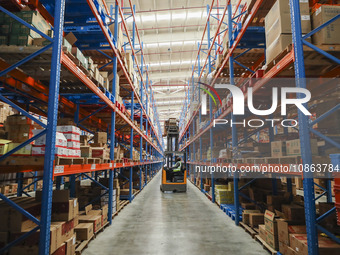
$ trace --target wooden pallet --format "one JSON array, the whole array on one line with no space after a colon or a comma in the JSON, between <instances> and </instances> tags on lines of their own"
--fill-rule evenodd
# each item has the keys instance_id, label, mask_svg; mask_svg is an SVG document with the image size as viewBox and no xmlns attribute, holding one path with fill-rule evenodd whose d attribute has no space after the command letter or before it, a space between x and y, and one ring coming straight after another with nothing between
<instances>
[{"instance_id":1,"label":"wooden pallet","mask_svg":"<svg viewBox=\"0 0 340 255\"><path fill-rule=\"evenodd\" d=\"M55 161L56 163L56 165L69 165L84 164L85 160L85 158L79 157L56 157Z\"/></svg>"},{"instance_id":2,"label":"wooden pallet","mask_svg":"<svg viewBox=\"0 0 340 255\"><path fill-rule=\"evenodd\" d=\"M76 247L75 252L76 255L80 255L84 249L88 247L89 242L95 238L95 235L94 235L88 240L81 241L78 243L76 243Z\"/></svg>"},{"instance_id":3,"label":"wooden pallet","mask_svg":"<svg viewBox=\"0 0 340 255\"><path fill-rule=\"evenodd\" d=\"M101 159L99 158L85 158L85 164L100 164L101 163Z\"/></svg>"},{"instance_id":4,"label":"wooden pallet","mask_svg":"<svg viewBox=\"0 0 340 255\"><path fill-rule=\"evenodd\" d=\"M109 225L109 222L108 222L103 226L95 233L94 234L89 240L80 241L80 242L76 244L76 251L75 249L76 255L80 255L84 249L86 249L88 246L89 242L96 238L98 234L101 234L99 233L103 232L104 228Z\"/></svg>"},{"instance_id":5,"label":"wooden pallet","mask_svg":"<svg viewBox=\"0 0 340 255\"><path fill-rule=\"evenodd\" d=\"M263 248L264 249L268 250L271 254L272 255L277 255L277 251L275 250L270 246L261 238L259 237L261 236L257 235L255 236L255 240L256 240L262 244Z\"/></svg>"},{"instance_id":6,"label":"wooden pallet","mask_svg":"<svg viewBox=\"0 0 340 255\"><path fill-rule=\"evenodd\" d=\"M123 200L119 201L119 207L116 212L112 215L112 219L113 218L118 215L121 210L128 204L129 204L129 201L128 200L122 201Z\"/></svg>"},{"instance_id":7,"label":"wooden pallet","mask_svg":"<svg viewBox=\"0 0 340 255\"><path fill-rule=\"evenodd\" d=\"M95 238L99 233L103 232L104 228L109 225L109 222L106 222L105 225L103 225L100 229L96 230L98 231L94 233Z\"/></svg>"},{"instance_id":8,"label":"wooden pallet","mask_svg":"<svg viewBox=\"0 0 340 255\"><path fill-rule=\"evenodd\" d=\"M258 235L258 231L256 229L252 228L244 223L243 222L239 222L240 226L245 229L245 231L249 233L252 237L253 238L255 238L256 235Z\"/></svg>"}]
</instances>

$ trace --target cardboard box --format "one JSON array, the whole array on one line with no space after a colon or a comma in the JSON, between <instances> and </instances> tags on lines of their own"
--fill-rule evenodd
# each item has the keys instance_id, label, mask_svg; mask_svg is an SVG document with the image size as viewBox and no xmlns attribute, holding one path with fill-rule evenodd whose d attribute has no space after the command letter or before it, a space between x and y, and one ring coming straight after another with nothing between
<instances>
[{"instance_id":1,"label":"cardboard box","mask_svg":"<svg viewBox=\"0 0 340 255\"><path fill-rule=\"evenodd\" d=\"M282 254L286 255L288 252L288 246L285 244L281 242L279 242L279 252Z\"/></svg>"},{"instance_id":2,"label":"cardboard box","mask_svg":"<svg viewBox=\"0 0 340 255\"><path fill-rule=\"evenodd\" d=\"M107 142L107 133L105 132L96 132L94 135L93 141L95 142L93 143L102 143L106 144Z\"/></svg>"},{"instance_id":3,"label":"cardboard box","mask_svg":"<svg viewBox=\"0 0 340 255\"><path fill-rule=\"evenodd\" d=\"M93 225L93 232L95 233L100 230L100 229L102 225L102 216L100 215L80 215L79 218L79 222L82 223L92 223Z\"/></svg>"},{"instance_id":4,"label":"cardboard box","mask_svg":"<svg viewBox=\"0 0 340 255\"><path fill-rule=\"evenodd\" d=\"M300 222L304 222L305 220L305 214L304 207L298 205L292 204L290 205L282 205L282 211L285 219L291 221Z\"/></svg>"},{"instance_id":5,"label":"cardboard box","mask_svg":"<svg viewBox=\"0 0 340 255\"><path fill-rule=\"evenodd\" d=\"M90 211L91 211L93 207L92 208L92 204L88 205L85 207L85 215L88 215Z\"/></svg>"},{"instance_id":6,"label":"cardboard box","mask_svg":"<svg viewBox=\"0 0 340 255\"><path fill-rule=\"evenodd\" d=\"M51 225L55 226L60 228L60 242L63 243L67 240L71 238L74 234L75 223L74 220L69 220L71 221L65 221L51 222Z\"/></svg>"},{"instance_id":7,"label":"cardboard box","mask_svg":"<svg viewBox=\"0 0 340 255\"><path fill-rule=\"evenodd\" d=\"M8 185L1 185L0 188L0 193L4 194L5 195L9 194L10 192L10 186Z\"/></svg>"},{"instance_id":8,"label":"cardboard box","mask_svg":"<svg viewBox=\"0 0 340 255\"><path fill-rule=\"evenodd\" d=\"M264 214L262 213L250 213L249 216L249 225L254 228L255 226L256 228L259 224L263 224L264 222Z\"/></svg>"},{"instance_id":9,"label":"cardboard box","mask_svg":"<svg viewBox=\"0 0 340 255\"><path fill-rule=\"evenodd\" d=\"M108 149L100 147L92 147L92 157L95 158L109 159L110 158L109 151Z\"/></svg>"},{"instance_id":10,"label":"cardboard box","mask_svg":"<svg viewBox=\"0 0 340 255\"><path fill-rule=\"evenodd\" d=\"M300 139L296 139L292 140L286 141L286 148L287 156L300 156L301 154L301 150ZM311 149L312 156L313 155L318 155L318 151L317 140L315 139L310 139Z\"/></svg>"},{"instance_id":11,"label":"cardboard box","mask_svg":"<svg viewBox=\"0 0 340 255\"><path fill-rule=\"evenodd\" d=\"M24 156L31 155L32 147L32 146L33 145L29 144L27 145L13 153L12 155L15 156ZM9 143L8 146L8 151L9 151L19 146L22 143Z\"/></svg>"},{"instance_id":12,"label":"cardboard box","mask_svg":"<svg viewBox=\"0 0 340 255\"><path fill-rule=\"evenodd\" d=\"M74 45L77 40L76 36L71 32L69 33L64 37L68 42L69 43L72 45Z\"/></svg>"},{"instance_id":13,"label":"cardboard box","mask_svg":"<svg viewBox=\"0 0 340 255\"><path fill-rule=\"evenodd\" d=\"M80 241L87 240L91 239L94 234L93 229L93 223L80 223L75 227L76 239Z\"/></svg>"},{"instance_id":14,"label":"cardboard box","mask_svg":"<svg viewBox=\"0 0 340 255\"><path fill-rule=\"evenodd\" d=\"M89 146L82 146L80 147L81 153L81 157L92 158L92 148Z\"/></svg>"},{"instance_id":15,"label":"cardboard box","mask_svg":"<svg viewBox=\"0 0 340 255\"><path fill-rule=\"evenodd\" d=\"M37 230L37 231L30 235L21 242L20 241L20 246L29 247L35 246L38 247L39 245L39 240L40 230ZM57 250L59 246L58 247L57 238L57 230L55 226L51 226L50 231L50 254L51 254ZM26 229L21 232L11 232L10 235L10 240L14 240L18 238L24 234L30 231L36 227L32 227ZM26 254L24 253L17 253L20 254ZM30 254L32 253L27 253Z\"/></svg>"},{"instance_id":16,"label":"cardboard box","mask_svg":"<svg viewBox=\"0 0 340 255\"><path fill-rule=\"evenodd\" d=\"M268 232L275 236L277 236L277 223L275 213L268 210L266 210L264 216L264 221L266 229Z\"/></svg>"},{"instance_id":17,"label":"cardboard box","mask_svg":"<svg viewBox=\"0 0 340 255\"><path fill-rule=\"evenodd\" d=\"M271 233L266 229L267 234L266 239L267 244L273 248L273 249L278 250L279 248L278 236Z\"/></svg>"},{"instance_id":18,"label":"cardboard box","mask_svg":"<svg viewBox=\"0 0 340 255\"><path fill-rule=\"evenodd\" d=\"M291 34L292 32L291 27L291 23L290 10L288 1L284 0L277 0L271 9L268 13L265 18L266 45L270 45L280 34ZM300 1L301 25L303 34L307 33L311 31L311 26L309 10L309 5L308 1L304 1Z\"/></svg>"},{"instance_id":19,"label":"cardboard box","mask_svg":"<svg viewBox=\"0 0 340 255\"><path fill-rule=\"evenodd\" d=\"M307 234L290 234L289 237L290 247L296 252L300 255L308 255Z\"/></svg>"},{"instance_id":20,"label":"cardboard box","mask_svg":"<svg viewBox=\"0 0 340 255\"><path fill-rule=\"evenodd\" d=\"M289 238L289 234L302 234L306 233L306 226L304 225L289 225L289 224L286 220L282 219L278 219L277 221L278 233L278 238L279 242L284 244L288 246L290 245Z\"/></svg>"},{"instance_id":21,"label":"cardboard box","mask_svg":"<svg viewBox=\"0 0 340 255\"><path fill-rule=\"evenodd\" d=\"M340 40L340 21L338 18L337 20L333 22L313 35L312 37L313 43L318 45L327 44L339 44ZM318 27L328 21L335 16L340 14L340 6L332 5L321 5L314 13L312 16L313 29Z\"/></svg>"},{"instance_id":22,"label":"cardboard box","mask_svg":"<svg viewBox=\"0 0 340 255\"><path fill-rule=\"evenodd\" d=\"M275 142L271 142L271 157L281 157L286 156L286 146L285 141L273 141Z\"/></svg>"},{"instance_id":23,"label":"cardboard box","mask_svg":"<svg viewBox=\"0 0 340 255\"><path fill-rule=\"evenodd\" d=\"M261 224L257 227L259 228L259 235L261 239L262 239L266 242L268 241L266 241L267 239L267 232L265 228L265 225Z\"/></svg>"},{"instance_id":24,"label":"cardboard box","mask_svg":"<svg viewBox=\"0 0 340 255\"><path fill-rule=\"evenodd\" d=\"M252 213L260 213L260 211L258 210L243 210L242 215L242 222L245 224L249 225L249 215Z\"/></svg>"},{"instance_id":25,"label":"cardboard box","mask_svg":"<svg viewBox=\"0 0 340 255\"><path fill-rule=\"evenodd\" d=\"M10 142L11 144L11 141L10 140L0 139L0 155L2 155L8 152L8 146Z\"/></svg>"},{"instance_id":26,"label":"cardboard box","mask_svg":"<svg viewBox=\"0 0 340 255\"><path fill-rule=\"evenodd\" d=\"M75 253L76 239L76 235L74 234L71 238L65 241L66 249L66 251L65 255L74 255Z\"/></svg>"},{"instance_id":27,"label":"cardboard box","mask_svg":"<svg viewBox=\"0 0 340 255\"><path fill-rule=\"evenodd\" d=\"M292 44L292 38L291 34L282 34L274 40L271 45L267 46L266 51L266 63L268 64L272 62L277 56L291 44Z\"/></svg>"},{"instance_id":28,"label":"cardboard box","mask_svg":"<svg viewBox=\"0 0 340 255\"><path fill-rule=\"evenodd\" d=\"M55 221L69 221L73 219L77 214L78 216L79 206L77 202L77 198L73 198L75 199L71 199L67 202L52 202L52 220Z\"/></svg>"},{"instance_id":29,"label":"cardboard box","mask_svg":"<svg viewBox=\"0 0 340 255\"><path fill-rule=\"evenodd\" d=\"M66 251L66 244L64 243L51 255L65 255Z\"/></svg>"},{"instance_id":30,"label":"cardboard box","mask_svg":"<svg viewBox=\"0 0 340 255\"><path fill-rule=\"evenodd\" d=\"M25 21L41 31L42 32L46 34L48 34L48 32L51 28L51 27L46 21L40 13L36 11L22 11L17 13L16 13L18 17L22 18ZM22 24L17 21L14 21L14 23L17 23Z\"/></svg>"}]
</instances>

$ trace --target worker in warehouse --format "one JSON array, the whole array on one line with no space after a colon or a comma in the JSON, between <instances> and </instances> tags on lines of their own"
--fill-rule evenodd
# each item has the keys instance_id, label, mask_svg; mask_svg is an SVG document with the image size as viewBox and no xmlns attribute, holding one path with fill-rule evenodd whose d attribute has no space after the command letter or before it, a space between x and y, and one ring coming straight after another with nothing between
<instances>
[{"instance_id":1,"label":"worker in warehouse","mask_svg":"<svg viewBox=\"0 0 340 255\"><path fill-rule=\"evenodd\" d=\"M182 161L180 157L177 157L176 160L176 164L174 166L167 169L165 170L167 171L169 175L169 179L172 180L175 175L179 173L183 170L183 165Z\"/></svg>"}]
</instances>

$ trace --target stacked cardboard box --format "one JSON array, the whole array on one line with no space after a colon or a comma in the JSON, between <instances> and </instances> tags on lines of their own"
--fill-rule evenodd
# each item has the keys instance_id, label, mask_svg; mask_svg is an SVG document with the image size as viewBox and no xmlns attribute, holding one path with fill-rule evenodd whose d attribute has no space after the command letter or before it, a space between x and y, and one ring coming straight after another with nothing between
<instances>
[{"instance_id":1,"label":"stacked cardboard box","mask_svg":"<svg viewBox=\"0 0 340 255\"><path fill-rule=\"evenodd\" d=\"M77 207L73 206L76 200L72 200L72 206L67 206L68 202L61 203L60 201L67 198L64 194L57 193L60 191L55 191L53 195L52 215L52 219L50 231L50 254L55 254L62 247L69 252L61 254L66 254L71 255L75 253L75 237L73 229L77 221L75 218L78 213ZM1 243L4 245L14 240L35 228L36 224L27 218L4 202L1 202L0 211L2 216L0 220L0 229ZM35 233L19 243L11 249L9 254L37 254L39 245L39 230ZM22 197L12 198L13 202L17 203L21 207L38 219L40 218L41 206L41 193L38 192L36 198L26 198ZM53 221L55 216L60 220Z\"/></svg>"},{"instance_id":2,"label":"stacked cardboard box","mask_svg":"<svg viewBox=\"0 0 340 255\"><path fill-rule=\"evenodd\" d=\"M13 141L10 143L2 140L1 153L5 153L15 148L25 141L33 137L34 133L33 133L35 129L39 127L35 122L25 116L21 115L12 115L8 116L5 122L5 128L7 132L8 136L8 140ZM33 145L29 144L14 153L13 156L22 156L31 155L32 146ZM12 127L16 127L15 129Z\"/></svg>"},{"instance_id":3,"label":"stacked cardboard box","mask_svg":"<svg viewBox=\"0 0 340 255\"><path fill-rule=\"evenodd\" d=\"M0 123L5 123L6 120L8 116L16 114L16 110L15 110L7 104L6 104L2 102L0 102Z\"/></svg>"},{"instance_id":4,"label":"stacked cardboard box","mask_svg":"<svg viewBox=\"0 0 340 255\"><path fill-rule=\"evenodd\" d=\"M0 139L0 155L2 155L8 152L8 147L11 142L10 140Z\"/></svg>"},{"instance_id":5,"label":"stacked cardboard box","mask_svg":"<svg viewBox=\"0 0 340 255\"><path fill-rule=\"evenodd\" d=\"M107 206L109 201L109 195L107 191L107 190L102 189L101 193L102 193L103 196L101 198L101 206L104 207L102 206ZM115 189L113 189L112 198L113 203L112 206L112 213L114 214L117 210L117 190ZM103 195L104 194L106 195Z\"/></svg>"},{"instance_id":6,"label":"stacked cardboard box","mask_svg":"<svg viewBox=\"0 0 340 255\"><path fill-rule=\"evenodd\" d=\"M308 255L308 251L307 234L290 234L289 237L290 245L290 249L294 251L295 252L291 254L300 255ZM338 244L329 238L324 237L319 235L318 240L319 254L321 255L338 254L340 253L340 244Z\"/></svg>"},{"instance_id":7,"label":"stacked cardboard box","mask_svg":"<svg viewBox=\"0 0 340 255\"><path fill-rule=\"evenodd\" d=\"M233 204L234 202L234 192L233 183L229 181L228 185L215 185L215 198L217 203L220 204Z\"/></svg>"},{"instance_id":8,"label":"stacked cardboard box","mask_svg":"<svg viewBox=\"0 0 340 255\"><path fill-rule=\"evenodd\" d=\"M252 209L253 210L246 209L248 210L243 210L242 215L242 222L245 224L249 225L250 223L250 214L260 214L262 213L258 210Z\"/></svg>"},{"instance_id":9,"label":"stacked cardboard box","mask_svg":"<svg viewBox=\"0 0 340 255\"><path fill-rule=\"evenodd\" d=\"M324 28L317 32L312 36L313 43L319 45L326 44L339 44L340 40L340 20L338 19L333 22ZM320 5L314 12L312 16L312 20L313 28L314 29L318 27L328 21L332 18L340 14L340 6L334 5Z\"/></svg>"},{"instance_id":10,"label":"stacked cardboard box","mask_svg":"<svg viewBox=\"0 0 340 255\"><path fill-rule=\"evenodd\" d=\"M123 33L120 25L118 25L118 41L116 43L116 48L120 51L122 47L123 43ZM114 36L115 30L114 28L115 24L111 24L110 26L109 24L109 28L113 36Z\"/></svg>"},{"instance_id":11,"label":"stacked cardboard box","mask_svg":"<svg viewBox=\"0 0 340 255\"><path fill-rule=\"evenodd\" d=\"M80 224L84 223L88 223L92 224L92 229L93 229L92 233L97 233L101 228L107 224L108 220L108 209L107 205L102 206L101 209L93 209L92 205L89 205L85 207L85 211L80 212L79 216L79 222ZM91 227L88 225L81 225L81 230L76 229L77 237L78 240L84 240L84 237L89 238L91 238ZM78 236L78 232L80 232L79 237ZM85 232L87 234L84 236Z\"/></svg>"},{"instance_id":12,"label":"stacked cardboard box","mask_svg":"<svg viewBox=\"0 0 340 255\"><path fill-rule=\"evenodd\" d=\"M132 54L130 53L123 53L123 57L125 58L125 63L127 70L130 75L130 77L132 77L133 71L134 70L133 65Z\"/></svg>"},{"instance_id":13,"label":"stacked cardboard box","mask_svg":"<svg viewBox=\"0 0 340 255\"><path fill-rule=\"evenodd\" d=\"M78 59L83 67L87 70L88 68L88 60L79 49L80 48L74 47L72 47L71 53Z\"/></svg>"},{"instance_id":14,"label":"stacked cardboard box","mask_svg":"<svg viewBox=\"0 0 340 255\"><path fill-rule=\"evenodd\" d=\"M63 126L57 126L57 131L63 134L67 140L67 143L68 157L79 157L81 156L80 145L80 137L81 131L78 127L70 125L67 125Z\"/></svg>"},{"instance_id":15,"label":"stacked cardboard box","mask_svg":"<svg viewBox=\"0 0 340 255\"><path fill-rule=\"evenodd\" d=\"M1 30L0 44L25 46L32 45L35 38L41 38L41 36L33 30L29 28L21 23L13 19L6 14L2 12L0 14L0 32ZM51 27L41 15L36 11L23 11L15 13L18 17L22 19L48 36L48 33L51 29Z\"/></svg>"},{"instance_id":16,"label":"stacked cardboard box","mask_svg":"<svg viewBox=\"0 0 340 255\"><path fill-rule=\"evenodd\" d=\"M255 212L250 212L248 218L249 216L249 226L252 226L250 227L255 228L264 223L264 215L263 213Z\"/></svg>"},{"instance_id":17,"label":"stacked cardboard box","mask_svg":"<svg viewBox=\"0 0 340 255\"><path fill-rule=\"evenodd\" d=\"M55 152L55 156L62 157L67 157L68 155L67 144L67 140L63 134L57 131L56 135ZM46 140L46 135L43 135L34 141L34 144L32 148L32 156L44 156L45 154ZM34 135L36 135L43 131L42 129L38 129L33 131Z\"/></svg>"},{"instance_id":18,"label":"stacked cardboard box","mask_svg":"<svg viewBox=\"0 0 340 255\"><path fill-rule=\"evenodd\" d=\"M266 62L269 63L285 49L289 45L292 43L290 10L288 1L284 0L277 0L276 2L267 15L265 19L266 45ZM302 26L302 33L304 34L310 32L311 28L310 16L309 9L309 5L308 1L300 1L301 22Z\"/></svg>"},{"instance_id":19,"label":"stacked cardboard box","mask_svg":"<svg viewBox=\"0 0 340 255\"><path fill-rule=\"evenodd\" d=\"M274 249L277 250L279 249L278 237L277 218L274 212L272 212L268 210L266 210L264 215L264 219L266 235L266 240L265 238L266 243Z\"/></svg>"},{"instance_id":20,"label":"stacked cardboard box","mask_svg":"<svg viewBox=\"0 0 340 255\"><path fill-rule=\"evenodd\" d=\"M279 246L279 251L283 254L290 254L292 253L290 247L290 240L289 235L292 234L297 234L306 233L306 226L304 225L294 225L290 222L284 219L280 218L281 219L277 219L278 236Z\"/></svg>"}]
</instances>

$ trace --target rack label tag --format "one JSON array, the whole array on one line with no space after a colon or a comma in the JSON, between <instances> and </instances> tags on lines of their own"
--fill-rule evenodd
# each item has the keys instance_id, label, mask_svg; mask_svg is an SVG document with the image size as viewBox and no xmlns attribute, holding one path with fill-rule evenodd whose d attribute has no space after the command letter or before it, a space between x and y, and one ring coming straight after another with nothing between
<instances>
[{"instance_id":1,"label":"rack label tag","mask_svg":"<svg viewBox=\"0 0 340 255\"><path fill-rule=\"evenodd\" d=\"M96 164L92 164L91 166L91 170L95 170L96 168Z\"/></svg>"},{"instance_id":2,"label":"rack label tag","mask_svg":"<svg viewBox=\"0 0 340 255\"><path fill-rule=\"evenodd\" d=\"M55 166L54 173L55 174L59 174L64 173L64 166L62 165L60 166Z\"/></svg>"}]
</instances>

